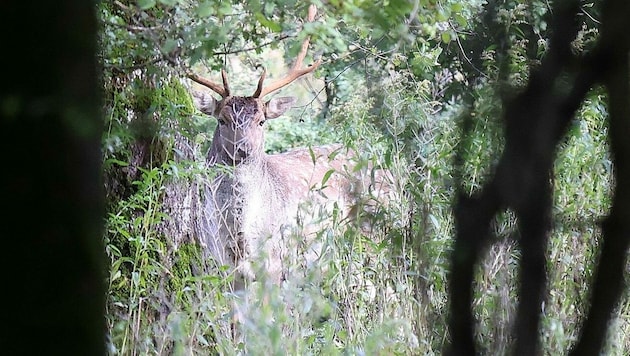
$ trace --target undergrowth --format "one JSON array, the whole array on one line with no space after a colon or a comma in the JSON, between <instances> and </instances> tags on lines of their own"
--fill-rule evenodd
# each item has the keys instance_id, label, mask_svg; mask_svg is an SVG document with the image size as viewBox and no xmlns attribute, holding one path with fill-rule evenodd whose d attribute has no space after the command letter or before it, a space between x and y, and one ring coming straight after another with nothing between
<instances>
[{"instance_id":1,"label":"undergrowth","mask_svg":"<svg viewBox=\"0 0 630 356\"><path fill-rule=\"evenodd\" d=\"M279 286L261 278L237 294L229 288L233 275L224 267L215 265L192 234L176 238L159 227L175 218L164 212L165 196L173 184L183 184L193 190L213 172L204 171L202 161L210 135L200 129L208 127L207 119L194 116L187 108L191 101L183 91L170 91L161 98L179 112L158 137L165 137L156 160L130 179L130 186L110 202L105 239L110 265L107 313L109 354L265 354L269 355L338 354L440 354L449 337L446 328L448 263L454 227L450 210L457 182L453 176L454 153L460 149L466 160L461 173L468 193L478 189L491 172L502 146L497 107L492 105L492 90L480 88L480 96L472 110L476 112L474 125L466 140L461 139L462 108L447 105L437 115L428 103L427 83L418 83L413 93L396 86L405 78L394 78L385 90L393 94L383 101L385 115L377 116L361 91L331 111L331 120L323 124L317 120L287 124L287 118L278 118L269 137L270 151L282 151L292 146L339 141L361 153L362 158L392 171L398 179L398 198L374 219L372 235L339 220L318 233L324 253L316 265L304 266L298 261L287 268L295 272ZM576 331L584 314L599 241L599 222L610 208L611 170L606 141L605 112L602 96L594 91L580 112L580 116L557 154L554 179L554 224L548 247L548 298L540 310L543 316L541 336L545 354L564 354L577 339ZM514 217L509 211L496 218L493 233L497 241L477 268L473 310L478 321L477 339L486 354L506 354L512 342L511 329L516 308L519 252ZM610 333L607 354L622 355L630 349L630 303L621 303ZM112 150L108 163L114 173L128 172L134 164L130 138L116 138L111 129L103 141ZM183 139L194 152L189 157L180 152L185 146L172 133L184 121L190 134ZM237 312L242 318L239 338L233 338L232 321ZM119 109L111 117L126 115L127 109ZM286 131L294 132L285 143L281 140Z\"/></svg>"}]
</instances>

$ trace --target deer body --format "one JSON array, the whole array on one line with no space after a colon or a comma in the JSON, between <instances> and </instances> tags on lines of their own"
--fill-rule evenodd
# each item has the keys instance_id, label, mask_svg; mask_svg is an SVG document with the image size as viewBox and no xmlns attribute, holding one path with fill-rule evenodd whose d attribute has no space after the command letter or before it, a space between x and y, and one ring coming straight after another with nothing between
<instances>
[{"instance_id":1,"label":"deer body","mask_svg":"<svg viewBox=\"0 0 630 356\"><path fill-rule=\"evenodd\" d=\"M341 214L347 215L355 202L353 191L359 182L343 174L348 168L344 166L349 163L342 147L337 145L329 145L311 149L297 149L281 154L252 157L236 166L232 172L219 174L205 191L208 229L207 244L220 263L237 268L241 278L249 280L255 279L256 272L250 261L264 261L264 268L268 278L277 283L283 279L286 268L282 265L295 246L291 246L292 236L297 233L305 238L304 243L310 246L307 253L311 262L319 256L319 244L314 243L312 232L322 227L321 220L331 215L335 205L344 208ZM322 178L331 170L335 170L325 184L321 187ZM309 210L302 209L301 205L308 206Z\"/></svg>"},{"instance_id":2,"label":"deer body","mask_svg":"<svg viewBox=\"0 0 630 356\"><path fill-rule=\"evenodd\" d=\"M309 149L298 149L270 156L264 152L264 123L281 115L291 107L296 99L292 97L277 97L265 102L264 96L287 85L318 67L319 61L308 67L301 68L310 41L307 36L293 66L287 75L264 87L265 71L261 77L254 95L248 97L231 95L226 72L222 71L222 85L191 73L188 78L209 88L221 96L220 101L205 93L194 92L196 106L203 112L216 118L218 122L207 158L209 166L217 168L228 166L228 171L221 171L205 190L205 242L219 264L233 266L239 274L237 279L253 279L257 275L251 261L263 259L263 268L274 282L281 281L286 270L283 265L286 256L296 250L286 238L297 232L310 247L306 254L311 261L318 257L317 245L309 237L322 219L338 211L343 218L356 212L357 194L367 186L379 190L386 186L385 180L374 182L358 176L355 167L355 154L339 145L322 146ZM314 21L315 7L311 5L307 21ZM386 175L373 175L379 179Z\"/></svg>"}]
</instances>

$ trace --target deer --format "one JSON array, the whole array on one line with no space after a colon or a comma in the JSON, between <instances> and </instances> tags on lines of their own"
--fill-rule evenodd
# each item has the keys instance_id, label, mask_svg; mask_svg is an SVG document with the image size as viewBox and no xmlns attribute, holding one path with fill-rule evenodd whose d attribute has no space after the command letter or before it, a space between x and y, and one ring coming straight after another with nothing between
<instances>
[{"instance_id":1,"label":"deer","mask_svg":"<svg viewBox=\"0 0 630 356\"><path fill-rule=\"evenodd\" d=\"M199 111L218 119L206 160L209 167L219 171L204 191L204 243L219 264L229 266L236 271L234 289L242 289L247 281L256 280L258 273L252 261L264 261L263 271L272 283L281 283L286 277L287 269L283 261L293 248L287 244L288 236L296 231L296 227L309 225L306 219L316 220L313 211L322 211L332 215L335 211L349 219L358 215L361 192L365 192L377 196L389 191L390 174L384 171L368 175L357 169L357 153L338 144L332 144L308 148L297 148L280 154L266 154L264 148L264 122L280 117L297 101L296 97L275 97L265 102L263 98L317 69L321 63L321 58L309 66L302 67L311 40L308 36L304 41L293 65L285 76L265 86L266 73L264 69L252 96L234 96L229 87L226 69L221 70L222 84L189 72L188 78L219 95L217 99L205 92L193 92L194 101ZM307 253L311 262L318 258L317 243ZM307 20L311 22L315 19L316 8L310 5ZM305 238L314 233L307 228L303 232Z\"/></svg>"}]
</instances>

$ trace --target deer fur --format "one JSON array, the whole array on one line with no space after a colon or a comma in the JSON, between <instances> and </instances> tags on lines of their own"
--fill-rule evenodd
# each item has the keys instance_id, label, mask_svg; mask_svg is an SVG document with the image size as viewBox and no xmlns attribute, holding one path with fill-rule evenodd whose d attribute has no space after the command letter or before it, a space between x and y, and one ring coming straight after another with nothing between
<instances>
[{"instance_id":1,"label":"deer fur","mask_svg":"<svg viewBox=\"0 0 630 356\"><path fill-rule=\"evenodd\" d=\"M356 216L361 200L361 194L384 195L389 191L389 175L385 170L374 175L364 173L367 168L356 170L356 153L339 145L330 145L296 149L280 154L266 154L264 150L264 122L282 115L296 100L290 97L278 97L263 103L261 98L228 96L219 101L207 94L196 92L194 96L197 107L203 112L216 118L218 122L207 158L208 164L219 172L205 190L205 243L219 264L236 268L238 285L245 280L254 280L259 273L266 273L271 281L278 283L284 279L287 269L283 264L289 254L294 253L295 246L291 246L290 237L296 233L301 234L308 251L304 252L308 262L314 262L319 256L321 246L315 242L313 232L324 226L325 220L337 210L341 219ZM263 271L255 271L252 261L264 261Z\"/></svg>"}]
</instances>

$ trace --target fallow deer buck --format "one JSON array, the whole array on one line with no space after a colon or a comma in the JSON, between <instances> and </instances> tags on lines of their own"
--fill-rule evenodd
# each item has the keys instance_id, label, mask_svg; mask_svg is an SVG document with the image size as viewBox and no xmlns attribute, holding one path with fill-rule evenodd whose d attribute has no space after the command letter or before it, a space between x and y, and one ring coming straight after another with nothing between
<instances>
[{"instance_id":1,"label":"fallow deer buck","mask_svg":"<svg viewBox=\"0 0 630 356\"><path fill-rule=\"evenodd\" d=\"M272 282L280 283L288 272L283 263L288 254L293 254L295 248L288 245L288 237L301 225L305 226L309 224L303 213L312 211L299 208L305 204L330 212L335 209L345 216L356 215L361 200L359 195L369 188L374 196L382 195L380 190L389 190L389 172L381 171L361 177L361 171L355 172L357 154L339 145L333 145L296 149L280 154L266 154L264 150L264 123L285 113L297 100L293 97L277 97L265 102L264 97L315 70L321 64L320 59L306 68L301 67L311 39L307 37L292 67L287 75L267 86L262 86L267 72L263 71L253 96L233 96L229 88L226 71L222 70L222 85L191 73L188 78L218 93L220 101L205 93L193 92L199 110L216 118L218 122L207 157L210 167L228 166L234 168L219 172L214 180L205 188L205 243L219 264L236 268L236 289L242 288L244 280L253 280L258 272L251 262L264 260L262 268ZM311 5L308 15L309 22L314 20L316 9ZM318 257L314 247L308 254L311 261ZM314 236L306 231L302 236L306 240ZM303 241L308 245L313 241Z\"/></svg>"}]
</instances>

